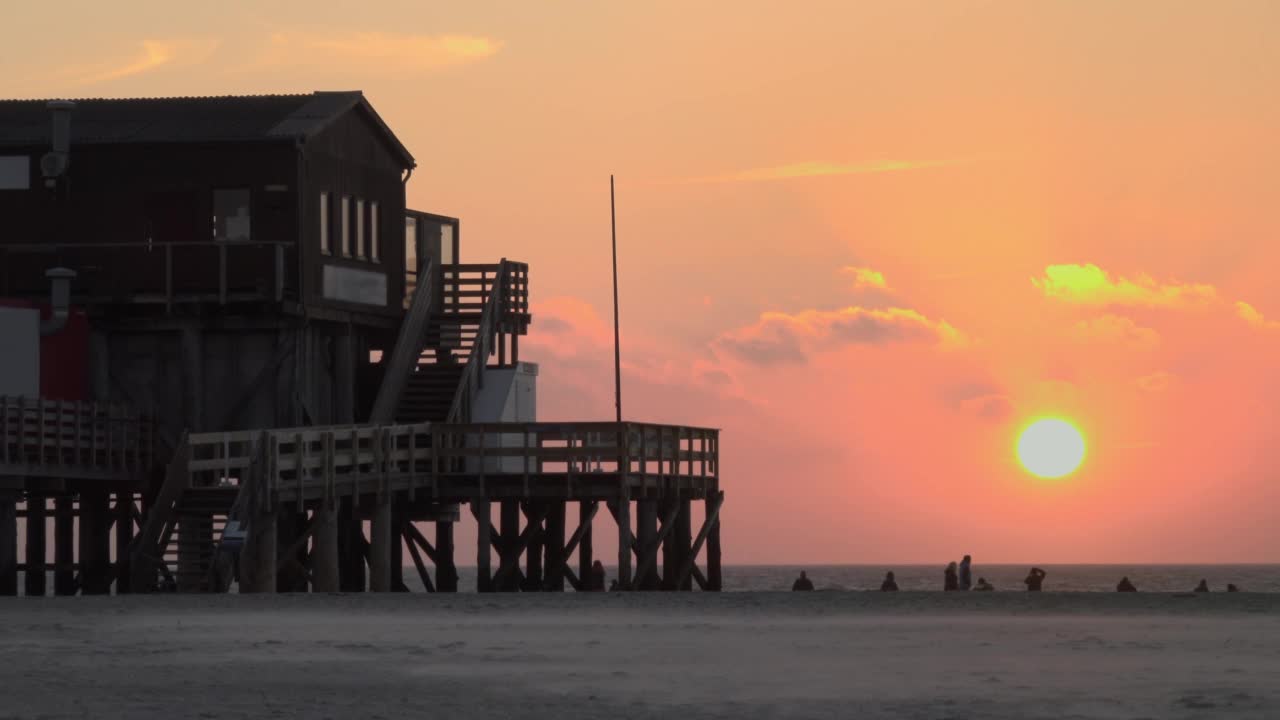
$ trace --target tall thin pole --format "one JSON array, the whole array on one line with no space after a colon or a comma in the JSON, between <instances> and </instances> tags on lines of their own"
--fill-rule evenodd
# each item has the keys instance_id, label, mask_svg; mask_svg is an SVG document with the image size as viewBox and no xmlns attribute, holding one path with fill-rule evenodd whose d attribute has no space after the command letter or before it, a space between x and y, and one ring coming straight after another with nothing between
<instances>
[{"instance_id":1,"label":"tall thin pole","mask_svg":"<svg viewBox=\"0 0 1280 720\"><path fill-rule=\"evenodd\" d=\"M611 221L612 239L613 288L615 371L615 390L616 420L618 424L622 422L620 359L618 285L616 229L616 215L614 189L614 178L611 174L610 181Z\"/></svg>"}]
</instances>

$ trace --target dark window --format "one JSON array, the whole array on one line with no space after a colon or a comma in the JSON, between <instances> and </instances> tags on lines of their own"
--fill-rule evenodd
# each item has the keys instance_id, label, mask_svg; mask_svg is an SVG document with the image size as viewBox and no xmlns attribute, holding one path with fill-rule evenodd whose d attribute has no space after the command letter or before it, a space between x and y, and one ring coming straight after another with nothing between
<instances>
[{"instance_id":1,"label":"dark window","mask_svg":"<svg viewBox=\"0 0 1280 720\"><path fill-rule=\"evenodd\" d=\"M320 249L323 254L331 254L331 249L330 226L331 218L330 195L326 191L320 194Z\"/></svg>"},{"instance_id":2,"label":"dark window","mask_svg":"<svg viewBox=\"0 0 1280 720\"><path fill-rule=\"evenodd\" d=\"M218 189L213 191L213 238L219 241L247 241L251 240L250 193L249 189Z\"/></svg>"}]
</instances>

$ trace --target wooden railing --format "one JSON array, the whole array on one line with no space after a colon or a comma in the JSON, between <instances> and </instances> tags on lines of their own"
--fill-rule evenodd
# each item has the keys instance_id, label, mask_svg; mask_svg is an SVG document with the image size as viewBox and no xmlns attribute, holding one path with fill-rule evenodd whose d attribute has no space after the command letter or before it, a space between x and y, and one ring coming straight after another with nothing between
<instances>
[{"instance_id":1,"label":"wooden railing","mask_svg":"<svg viewBox=\"0 0 1280 720\"><path fill-rule=\"evenodd\" d=\"M234 433L211 433L187 436L189 451L187 465L192 487L257 479L263 484L255 491L270 508L279 497L298 499L357 495L429 488L435 497L454 497L457 483L472 488L478 483L504 478L528 481L548 478L571 489L577 480L608 477L639 485L657 479L718 481L718 430L705 428L637 423L534 423L372 425L292 428Z\"/></svg>"},{"instance_id":2,"label":"wooden railing","mask_svg":"<svg viewBox=\"0 0 1280 720\"><path fill-rule=\"evenodd\" d=\"M122 405L79 402L49 401L37 398L0 397L0 467L9 465L14 472L39 474L60 472L118 477L136 476L150 469L153 458L154 427L151 422Z\"/></svg>"},{"instance_id":3,"label":"wooden railing","mask_svg":"<svg viewBox=\"0 0 1280 720\"><path fill-rule=\"evenodd\" d=\"M485 293L477 331L446 419L450 423L467 422L471 420L471 404L479 388L483 387L483 375L494 346L498 329L500 315L505 313L509 297L506 289L508 277L508 262L505 258L496 266L492 286L475 292ZM456 283L452 289L456 302L458 292ZM444 307L450 308L448 298ZM486 281L482 275L482 284Z\"/></svg>"},{"instance_id":4,"label":"wooden railing","mask_svg":"<svg viewBox=\"0 0 1280 720\"><path fill-rule=\"evenodd\" d=\"M121 242L0 245L0 284L13 294L47 294L48 288L42 272L54 263L70 267L79 273L72 287L73 298L79 303L108 301L159 304L197 302L280 301L298 294L292 254L296 244L285 241L225 241L203 240L176 242Z\"/></svg>"}]
</instances>

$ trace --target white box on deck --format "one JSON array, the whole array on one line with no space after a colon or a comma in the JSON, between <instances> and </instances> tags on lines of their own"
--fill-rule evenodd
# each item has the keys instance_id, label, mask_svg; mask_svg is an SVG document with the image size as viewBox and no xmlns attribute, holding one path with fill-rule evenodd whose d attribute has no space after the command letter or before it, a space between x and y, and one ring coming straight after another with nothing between
<instances>
[{"instance_id":1,"label":"white box on deck","mask_svg":"<svg viewBox=\"0 0 1280 720\"><path fill-rule=\"evenodd\" d=\"M22 396L34 398L40 396L39 359L39 333L40 317L39 310L31 308L17 308L0 306L0 396Z\"/></svg>"},{"instance_id":2,"label":"white box on deck","mask_svg":"<svg viewBox=\"0 0 1280 720\"><path fill-rule=\"evenodd\" d=\"M534 363L521 362L510 368L486 369L484 375L484 387L478 391L472 407L472 421L478 423L515 423L536 422L536 381L539 367ZM523 471L522 459L511 457L507 458L484 458L484 472L500 473L518 473ZM522 447L525 441L519 432L486 437L485 447ZM478 457L471 460L472 471L479 470ZM531 447L534 442L532 437L528 441Z\"/></svg>"}]
</instances>

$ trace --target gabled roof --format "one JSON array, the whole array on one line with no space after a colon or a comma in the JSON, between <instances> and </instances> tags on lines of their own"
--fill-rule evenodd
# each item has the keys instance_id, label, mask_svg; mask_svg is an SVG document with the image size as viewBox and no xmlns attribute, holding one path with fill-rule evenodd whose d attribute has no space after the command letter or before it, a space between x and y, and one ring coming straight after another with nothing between
<instances>
[{"instance_id":1,"label":"gabled roof","mask_svg":"<svg viewBox=\"0 0 1280 720\"><path fill-rule=\"evenodd\" d=\"M410 168L416 165L412 156L377 114L360 91L318 91L311 94L76 100L71 123L71 144L143 143L305 140L317 134L346 112L358 107L382 131L389 146ZM51 122L46 100L0 100L0 146L37 146L50 144Z\"/></svg>"}]
</instances>

